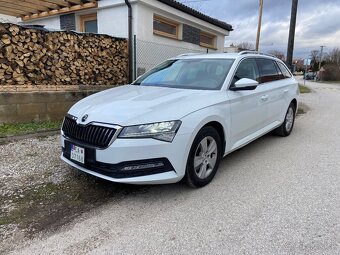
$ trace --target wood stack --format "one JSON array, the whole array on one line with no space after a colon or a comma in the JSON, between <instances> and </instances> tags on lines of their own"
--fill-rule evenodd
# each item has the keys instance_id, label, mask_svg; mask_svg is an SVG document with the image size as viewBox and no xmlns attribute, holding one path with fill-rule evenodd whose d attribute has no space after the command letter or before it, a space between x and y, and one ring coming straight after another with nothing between
<instances>
[{"instance_id":1,"label":"wood stack","mask_svg":"<svg viewBox=\"0 0 340 255\"><path fill-rule=\"evenodd\" d=\"M0 23L0 85L48 85L118 85L127 83L128 77L128 47L126 39L114 38L104 35L84 34L80 34L73 32L51 32L44 30L32 28L27 28L12 24L7 24Z\"/></svg>"}]
</instances>

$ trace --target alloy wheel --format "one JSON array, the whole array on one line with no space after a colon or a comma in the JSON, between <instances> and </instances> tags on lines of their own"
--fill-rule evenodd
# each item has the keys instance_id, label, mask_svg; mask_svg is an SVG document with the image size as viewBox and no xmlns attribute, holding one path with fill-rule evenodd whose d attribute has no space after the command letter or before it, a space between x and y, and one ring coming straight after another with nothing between
<instances>
[{"instance_id":1,"label":"alloy wheel","mask_svg":"<svg viewBox=\"0 0 340 255\"><path fill-rule=\"evenodd\" d=\"M201 142L197 146L194 158L194 169L196 174L198 178L203 179L207 178L213 171L217 161L218 151L217 143L216 142L214 138L210 136L203 138Z\"/></svg>"}]
</instances>

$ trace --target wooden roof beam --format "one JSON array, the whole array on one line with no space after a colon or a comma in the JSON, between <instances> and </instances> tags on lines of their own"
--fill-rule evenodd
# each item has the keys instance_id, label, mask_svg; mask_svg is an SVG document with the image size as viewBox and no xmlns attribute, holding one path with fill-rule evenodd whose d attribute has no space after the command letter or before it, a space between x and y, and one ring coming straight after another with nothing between
<instances>
[{"instance_id":1,"label":"wooden roof beam","mask_svg":"<svg viewBox=\"0 0 340 255\"><path fill-rule=\"evenodd\" d=\"M1 7L10 8L14 10L24 10L31 13L37 13L40 11L32 7L27 7L29 6L21 7L20 9L20 5L18 5L14 3L9 3L2 1L0 1Z\"/></svg>"},{"instance_id":2,"label":"wooden roof beam","mask_svg":"<svg viewBox=\"0 0 340 255\"><path fill-rule=\"evenodd\" d=\"M50 9L60 9L61 7L59 5L52 3L44 1L38 0L22 0L25 2L33 4L38 5L49 8Z\"/></svg>"},{"instance_id":3,"label":"wooden roof beam","mask_svg":"<svg viewBox=\"0 0 340 255\"><path fill-rule=\"evenodd\" d=\"M46 2L58 5L64 7L69 7L71 6L69 2L70 1L60 0L40 0L40 2Z\"/></svg>"},{"instance_id":4,"label":"wooden roof beam","mask_svg":"<svg viewBox=\"0 0 340 255\"><path fill-rule=\"evenodd\" d=\"M0 13L3 14L11 16L19 17L20 15L17 13L10 11L1 9L1 6L0 8Z\"/></svg>"},{"instance_id":5,"label":"wooden roof beam","mask_svg":"<svg viewBox=\"0 0 340 255\"><path fill-rule=\"evenodd\" d=\"M89 9L98 7L97 6L97 2L89 2L91 3L86 3L81 5L77 5L69 7L62 8L58 10L53 10L46 12L42 12L38 14L26 15L22 17L22 20L25 21L31 20L33 19L42 18L54 15L58 15L67 13L72 12Z\"/></svg>"},{"instance_id":6,"label":"wooden roof beam","mask_svg":"<svg viewBox=\"0 0 340 255\"><path fill-rule=\"evenodd\" d=\"M36 4L30 3L24 0L0 0L0 5L2 2L7 3L14 4L18 6L18 7L22 7L27 8L25 7L36 9L34 10L43 11L49 11L50 9L46 7Z\"/></svg>"},{"instance_id":7,"label":"wooden roof beam","mask_svg":"<svg viewBox=\"0 0 340 255\"><path fill-rule=\"evenodd\" d=\"M80 5L84 3L80 0L67 0L68 2L78 5Z\"/></svg>"},{"instance_id":8,"label":"wooden roof beam","mask_svg":"<svg viewBox=\"0 0 340 255\"><path fill-rule=\"evenodd\" d=\"M2 5L0 7L0 14L3 11L11 12L12 14L12 16L16 16L17 17L25 15L29 15L33 14L31 12L19 10L18 8L14 8L6 7Z\"/></svg>"}]
</instances>

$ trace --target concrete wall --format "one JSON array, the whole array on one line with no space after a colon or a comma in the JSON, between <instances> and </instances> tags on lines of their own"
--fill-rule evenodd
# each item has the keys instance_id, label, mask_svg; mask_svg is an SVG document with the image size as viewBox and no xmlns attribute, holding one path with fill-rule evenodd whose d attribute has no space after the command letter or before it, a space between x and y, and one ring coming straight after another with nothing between
<instances>
[{"instance_id":1,"label":"concrete wall","mask_svg":"<svg viewBox=\"0 0 340 255\"><path fill-rule=\"evenodd\" d=\"M73 104L81 99L98 91L93 90L89 91L72 91L34 92L4 92L0 93L0 123L21 123L35 121L57 120L61 120L65 115Z\"/></svg>"}]
</instances>

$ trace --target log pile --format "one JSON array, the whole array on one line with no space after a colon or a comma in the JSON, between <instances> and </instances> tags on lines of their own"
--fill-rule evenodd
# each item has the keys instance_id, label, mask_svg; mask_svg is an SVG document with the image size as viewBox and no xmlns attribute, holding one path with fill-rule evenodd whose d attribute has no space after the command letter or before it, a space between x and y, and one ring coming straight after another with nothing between
<instances>
[{"instance_id":1,"label":"log pile","mask_svg":"<svg viewBox=\"0 0 340 255\"><path fill-rule=\"evenodd\" d=\"M44 30L33 28L27 28L12 24L6 23L0 23L0 85L90 85L118 85L127 83L128 77L128 47L126 39L115 38L104 35L84 34L80 34L73 32L51 32Z\"/></svg>"}]
</instances>

